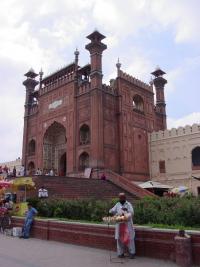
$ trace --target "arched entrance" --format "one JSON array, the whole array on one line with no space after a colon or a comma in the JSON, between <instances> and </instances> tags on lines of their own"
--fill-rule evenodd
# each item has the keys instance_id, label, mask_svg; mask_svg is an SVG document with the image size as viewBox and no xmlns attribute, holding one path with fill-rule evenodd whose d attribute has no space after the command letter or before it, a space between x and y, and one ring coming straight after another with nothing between
<instances>
[{"instance_id":1,"label":"arched entrance","mask_svg":"<svg viewBox=\"0 0 200 267\"><path fill-rule=\"evenodd\" d=\"M59 168L59 176L65 176L66 174L66 152L60 157Z\"/></svg>"},{"instance_id":2,"label":"arched entrance","mask_svg":"<svg viewBox=\"0 0 200 267\"><path fill-rule=\"evenodd\" d=\"M30 161L32 162L29 162L28 167L28 174L30 175L34 175L35 171L35 166L34 162Z\"/></svg>"},{"instance_id":3,"label":"arched entrance","mask_svg":"<svg viewBox=\"0 0 200 267\"><path fill-rule=\"evenodd\" d=\"M62 157L65 153L65 159L66 157L66 131L65 127L61 124L57 122L54 122L47 130L44 136L43 143L43 165L44 171L45 171L49 172L52 168L54 170L55 174L60 174L61 160ZM65 169L65 175L66 173L66 159L65 162L65 167L64 164L64 157L62 160L62 168L63 172Z\"/></svg>"}]
</instances>

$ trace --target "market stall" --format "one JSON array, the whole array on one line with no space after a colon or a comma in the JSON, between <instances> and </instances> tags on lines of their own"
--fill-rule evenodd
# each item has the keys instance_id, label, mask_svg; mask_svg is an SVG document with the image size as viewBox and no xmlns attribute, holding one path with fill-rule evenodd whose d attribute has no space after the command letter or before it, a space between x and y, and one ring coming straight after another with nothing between
<instances>
[{"instance_id":1,"label":"market stall","mask_svg":"<svg viewBox=\"0 0 200 267\"><path fill-rule=\"evenodd\" d=\"M159 196L163 196L164 193L169 191L169 190L173 188L172 186L164 184L158 183L160 182L152 181L148 181L146 182L138 185L141 187L148 190L153 193Z\"/></svg>"},{"instance_id":2,"label":"market stall","mask_svg":"<svg viewBox=\"0 0 200 267\"><path fill-rule=\"evenodd\" d=\"M17 194L23 192L23 195L19 202L19 198L16 204L14 204L14 210L15 210L14 214L19 216L23 216L25 213L27 209L27 192L28 190L32 190L35 188L35 184L32 179L31 177L21 177L13 180L12 187L13 192L16 192Z\"/></svg>"}]
</instances>

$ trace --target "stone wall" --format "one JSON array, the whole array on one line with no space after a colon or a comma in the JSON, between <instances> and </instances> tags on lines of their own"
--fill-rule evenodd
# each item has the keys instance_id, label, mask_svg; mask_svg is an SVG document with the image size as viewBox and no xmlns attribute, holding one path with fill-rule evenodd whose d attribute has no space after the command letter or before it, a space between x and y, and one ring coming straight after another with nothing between
<instances>
[{"instance_id":1,"label":"stone wall","mask_svg":"<svg viewBox=\"0 0 200 267\"><path fill-rule=\"evenodd\" d=\"M32 236L40 239L56 241L69 243L73 244L99 248L104 249L116 250L116 243L114 239L114 226L110 226L93 224L65 222L53 220L43 220L35 220L32 231ZM139 256L151 257L156 258L167 260L175 261L178 256L176 252L176 244L174 239L177 234L177 230L153 229L149 227L140 227L136 226L136 254ZM192 258L194 263L200 265L200 232L191 231L187 233L191 235L191 242ZM22 226L23 220L20 218L13 218L13 226Z\"/></svg>"},{"instance_id":2,"label":"stone wall","mask_svg":"<svg viewBox=\"0 0 200 267\"><path fill-rule=\"evenodd\" d=\"M200 185L200 181L190 178L193 176L200 177L200 168L195 168L197 169L192 168L192 150L196 147L200 145L200 124L193 124L192 126L180 127L176 129L174 128L170 130L160 131L149 134L149 149L150 167L151 179L157 181L163 182L169 184L173 186L177 186L184 185L190 188L193 193L197 195L197 189ZM161 173L159 169L159 161L165 161L165 166L166 172Z\"/></svg>"}]
</instances>

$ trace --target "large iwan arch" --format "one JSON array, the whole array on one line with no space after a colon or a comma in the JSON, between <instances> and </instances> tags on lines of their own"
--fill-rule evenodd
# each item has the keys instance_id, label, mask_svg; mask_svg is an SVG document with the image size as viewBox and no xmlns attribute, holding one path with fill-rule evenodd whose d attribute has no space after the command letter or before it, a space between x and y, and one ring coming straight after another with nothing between
<instances>
[{"instance_id":1,"label":"large iwan arch","mask_svg":"<svg viewBox=\"0 0 200 267\"><path fill-rule=\"evenodd\" d=\"M62 175L66 175L67 168L66 149L66 141L67 143L66 136L66 131L65 127L61 124L57 122L54 122L46 131L43 140L43 169L48 172L49 170L53 169L55 173L55 174Z\"/></svg>"}]
</instances>

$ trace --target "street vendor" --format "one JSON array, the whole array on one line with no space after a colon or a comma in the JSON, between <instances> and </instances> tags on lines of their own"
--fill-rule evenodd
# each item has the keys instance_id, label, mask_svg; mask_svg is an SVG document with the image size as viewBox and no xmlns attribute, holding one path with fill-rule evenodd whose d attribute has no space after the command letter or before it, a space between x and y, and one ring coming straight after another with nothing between
<instances>
[{"instance_id":1,"label":"street vendor","mask_svg":"<svg viewBox=\"0 0 200 267\"><path fill-rule=\"evenodd\" d=\"M28 212L27 210L26 215L22 231L22 236L19 237L21 238L28 239L30 235L30 232L34 218L37 214L38 213L36 209L29 203L28 204Z\"/></svg>"},{"instance_id":2,"label":"street vendor","mask_svg":"<svg viewBox=\"0 0 200 267\"><path fill-rule=\"evenodd\" d=\"M127 201L125 193L120 193L119 196L119 202L111 209L110 209L109 213L113 215L124 216L124 214L127 219L128 220L116 223L115 232L115 238L117 241L117 253L119 258L123 258L124 257L125 247L128 247L129 254L131 259L134 259L135 253L135 242L134 240L135 236L135 232L133 226L132 215L133 217L134 212L132 204Z\"/></svg>"}]
</instances>

